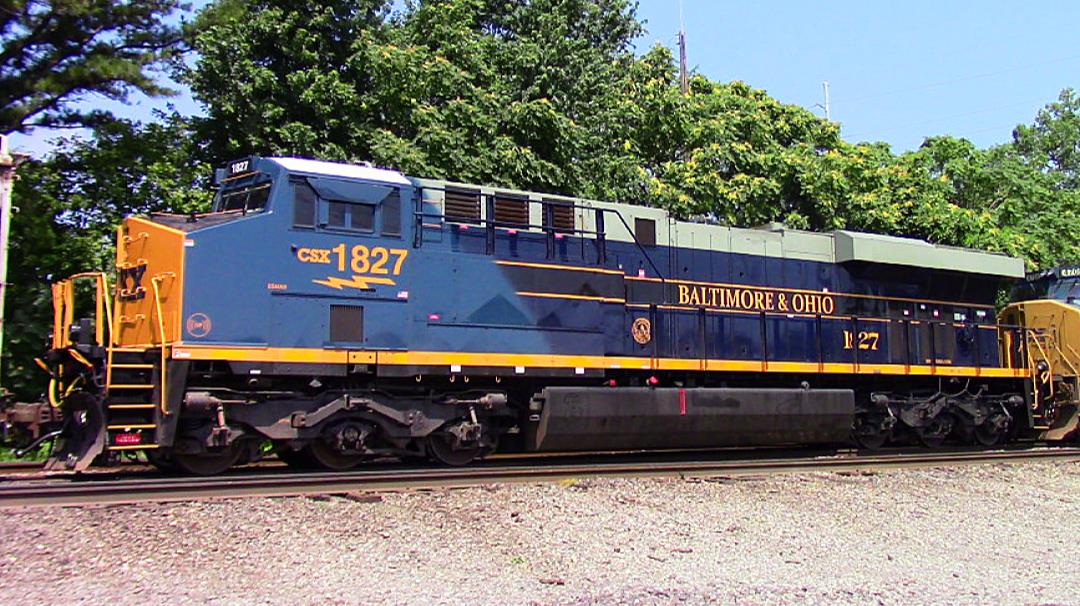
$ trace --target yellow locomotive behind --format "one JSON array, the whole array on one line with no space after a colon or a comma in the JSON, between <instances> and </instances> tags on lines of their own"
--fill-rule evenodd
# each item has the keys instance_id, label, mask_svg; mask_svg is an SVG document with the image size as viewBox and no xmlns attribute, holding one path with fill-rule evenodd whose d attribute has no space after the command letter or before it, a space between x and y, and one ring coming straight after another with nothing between
<instances>
[{"instance_id":1,"label":"yellow locomotive behind","mask_svg":"<svg viewBox=\"0 0 1080 606\"><path fill-rule=\"evenodd\" d=\"M1013 301L998 314L1000 324L1024 326L1024 343L1007 342L1004 346L1007 354L1030 370L1031 381L1027 388L1032 420L1031 427L1040 431L1038 438L1050 441L1062 440L1075 436L1080 420L1080 266L1064 266L1033 274L1015 288L1012 294Z\"/></svg>"}]
</instances>

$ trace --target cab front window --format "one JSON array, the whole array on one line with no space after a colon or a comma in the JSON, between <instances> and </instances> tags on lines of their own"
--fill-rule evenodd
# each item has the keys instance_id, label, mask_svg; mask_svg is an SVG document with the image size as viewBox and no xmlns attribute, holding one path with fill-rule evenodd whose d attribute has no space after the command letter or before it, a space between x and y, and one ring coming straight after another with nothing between
<instances>
[{"instance_id":1,"label":"cab front window","mask_svg":"<svg viewBox=\"0 0 1080 606\"><path fill-rule=\"evenodd\" d=\"M245 213L262 211L265 207L269 198L271 182L265 182L222 190L216 206L216 211L241 211Z\"/></svg>"}]
</instances>

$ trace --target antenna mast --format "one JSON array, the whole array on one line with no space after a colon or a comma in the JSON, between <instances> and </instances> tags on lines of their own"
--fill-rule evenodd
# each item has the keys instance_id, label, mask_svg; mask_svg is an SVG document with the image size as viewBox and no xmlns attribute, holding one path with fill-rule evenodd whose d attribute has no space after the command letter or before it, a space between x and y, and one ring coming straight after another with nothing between
<instances>
[{"instance_id":1,"label":"antenna mast","mask_svg":"<svg viewBox=\"0 0 1080 606\"><path fill-rule=\"evenodd\" d=\"M829 90L829 82L824 80L823 84L824 100L824 109L827 121L831 121L831 110Z\"/></svg>"},{"instance_id":2,"label":"antenna mast","mask_svg":"<svg viewBox=\"0 0 1080 606\"><path fill-rule=\"evenodd\" d=\"M685 27L683 16L683 9L682 0L679 1L680 22L680 28L678 36L678 40L680 63L680 90L683 95L687 95L689 90L689 83L687 59Z\"/></svg>"},{"instance_id":3,"label":"antenna mast","mask_svg":"<svg viewBox=\"0 0 1080 606\"><path fill-rule=\"evenodd\" d=\"M831 111L829 87L829 81L823 81L824 100L824 104L814 104L814 106L824 110L826 120L831 121Z\"/></svg>"}]
</instances>

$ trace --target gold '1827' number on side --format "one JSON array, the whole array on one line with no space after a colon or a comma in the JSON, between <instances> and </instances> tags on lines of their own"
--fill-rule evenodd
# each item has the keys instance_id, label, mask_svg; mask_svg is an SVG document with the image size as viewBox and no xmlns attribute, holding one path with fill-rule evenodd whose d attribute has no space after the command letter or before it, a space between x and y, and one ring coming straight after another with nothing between
<instances>
[{"instance_id":1,"label":"gold '1827' number on side","mask_svg":"<svg viewBox=\"0 0 1080 606\"><path fill-rule=\"evenodd\" d=\"M844 340L844 349L849 350L853 349L857 343L859 350L868 350L877 351L879 347L880 333L876 331L860 331L856 334L849 330L843 330Z\"/></svg>"},{"instance_id":2,"label":"gold '1827' number on side","mask_svg":"<svg viewBox=\"0 0 1080 606\"><path fill-rule=\"evenodd\" d=\"M329 251L336 257L338 271L344 272L348 269L357 274L399 275L408 253L407 249L389 249L379 246L371 248L364 245L355 245L349 250L345 244L340 244Z\"/></svg>"}]
</instances>

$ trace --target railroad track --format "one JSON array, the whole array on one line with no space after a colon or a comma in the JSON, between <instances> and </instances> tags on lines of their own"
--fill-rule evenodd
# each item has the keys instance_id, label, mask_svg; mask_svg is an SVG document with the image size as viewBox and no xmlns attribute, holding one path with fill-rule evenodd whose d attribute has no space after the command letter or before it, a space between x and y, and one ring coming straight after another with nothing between
<instances>
[{"instance_id":1,"label":"railroad track","mask_svg":"<svg viewBox=\"0 0 1080 606\"><path fill-rule=\"evenodd\" d=\"M44 463L41 461L0 461L0 476L12 473L28 473L42 470Z\"/></svg>"},{"instance_id":2,"label":"railroad track","mask_svg":"<svg viewBox=\"0 0 1080 606\"><path fill-rule=\"evenodd\" d=\"M1023 450L978 451L884 454L846 454L789 458L751 458L744 452L742 458L724 458L713 460L594 460L583 463L578 460L510 464L492 463L463 468L391 467L336 473L300 473L269 470L265 473L233 474L209 478L157 477L86 479L68 476L0 485L0 507L15 507L179 501L229 497L272 497L444 487L456 487L509 482L547 482L575 478L632 477L706 477L822 471L876 470L973 464L1060 461L1080 461L1080 448L1040 448Z\"/></svg>"}]
</instances>

